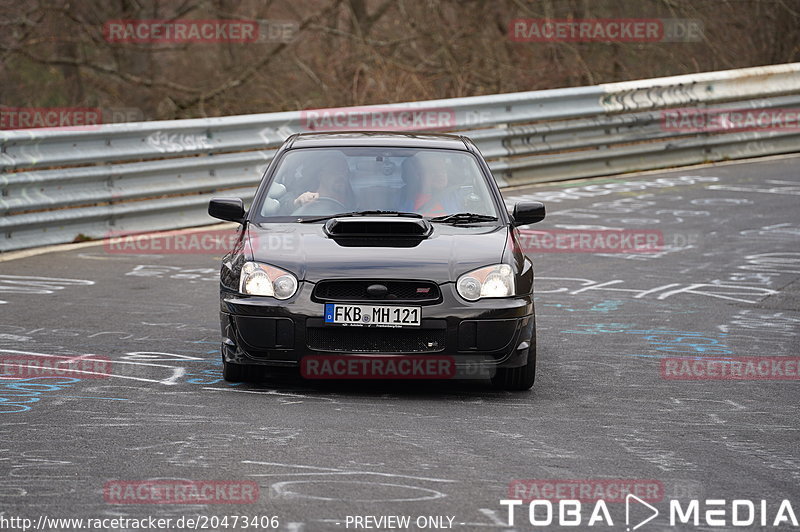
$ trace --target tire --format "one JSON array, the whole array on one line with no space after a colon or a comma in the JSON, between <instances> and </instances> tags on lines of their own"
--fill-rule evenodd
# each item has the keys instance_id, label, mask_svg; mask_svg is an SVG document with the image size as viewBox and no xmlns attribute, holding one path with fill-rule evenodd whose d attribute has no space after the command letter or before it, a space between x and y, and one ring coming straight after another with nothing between
<instances>
[{"instance_id":1,"label":"tire","mask_svg":"<svg viewBox=\"0 0 800 532\"><path fill-rule=\"evenodd\" d=\"M259 377L259 368L255 367L228 362L223 358L223 379L229 382L250 382L257 381Z\"/></svg>"},{"instance_id":2,"label":"tire","mask_svg":"<svg viewBox=\"0 0 800 532\"><path fill-rule=\"evenodd\" d=\"M491 380L492 385L497 389L511 391L525 391L531 389L535 381L536 363L536 331L534 326L533 333L530 342L526 364L520 367L512 368L498 368Z\"/></svg>"}]
</instances>

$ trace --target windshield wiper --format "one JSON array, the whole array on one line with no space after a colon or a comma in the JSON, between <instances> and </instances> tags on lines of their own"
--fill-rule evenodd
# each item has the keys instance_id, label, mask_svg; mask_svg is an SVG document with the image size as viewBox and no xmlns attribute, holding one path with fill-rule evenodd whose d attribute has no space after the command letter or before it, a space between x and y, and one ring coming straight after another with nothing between
<instances>
[{"instance_id":1,"label":"windshield wiper","mask_svg":"<svg viewBox=\"0 0 800 532\"><path fill-rule=\"evenodd\" d=\"M417 218L422 218L422 214L411 212L406 212L383 210L366 210L362 211L355 211L317 217L313 218L298 220L299 223L310 223L328 220L333 218L376 215L387 216L401 216Z\"/></svg>"},{"instance_id":2,"label":"windshield wiper","mask_svg":"<svg viewBox=\"0 0 800 532\"><path fill-rule=\"evenodd\" d=\"M449 223L455 224L462 223L466 223L490 221L496 221L499 219L494 216L466 212L462 213L457 213L430 218L430 222Z\"/></svg>"}]
</instances>

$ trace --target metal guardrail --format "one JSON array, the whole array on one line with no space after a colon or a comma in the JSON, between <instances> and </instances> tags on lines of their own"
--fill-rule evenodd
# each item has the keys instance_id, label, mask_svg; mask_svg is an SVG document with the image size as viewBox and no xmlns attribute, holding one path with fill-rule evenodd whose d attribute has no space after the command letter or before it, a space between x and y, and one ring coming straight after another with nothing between
<instances>
[{"instance_id":1,"label":"metal guardrail","mask_svg":"<svg viewBox=\"0 0 800 532\"><path fill-rule=\"evenodd\" d=\"M302 111L213 118L104 125L83 131L64 129L0 131L0 214L0 251L73 241L79 235L97 238L107 235L195 226L214 222L206 213L207 200L220 191L249 200L276 149L292 133L310 130ZM499 185L506 186L604 175L779 153L800 152L800 127L728 132L670 130L662 126L665 109L682 108L710 110L800 108L800 63L572 88L342 109L353 115L431 110L447 111L447 129L470 136L488 160Z\"/></svg>"}]
</instances>

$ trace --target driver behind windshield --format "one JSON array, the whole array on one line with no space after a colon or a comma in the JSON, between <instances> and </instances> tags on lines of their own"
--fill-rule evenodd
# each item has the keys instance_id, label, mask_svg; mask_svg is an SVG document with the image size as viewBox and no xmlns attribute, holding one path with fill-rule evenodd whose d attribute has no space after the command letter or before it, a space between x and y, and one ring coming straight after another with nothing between
<instances>
[{"instance_id":1,"label":"driver behind windshield","mask_svg":"<svg viewBox=\"0 0 800 532\"><path fill-rule=\"evenodd\" d=\"M316 191L305 191L298 195L293 202L296 209L292 214L299 215L334 214L354 210L356 206L356 198L350 183L350 171L348 163L343 155L335 154L330 154L321 159L319 163L317 176L318 186Z\"/></svg>"}]
</instances>

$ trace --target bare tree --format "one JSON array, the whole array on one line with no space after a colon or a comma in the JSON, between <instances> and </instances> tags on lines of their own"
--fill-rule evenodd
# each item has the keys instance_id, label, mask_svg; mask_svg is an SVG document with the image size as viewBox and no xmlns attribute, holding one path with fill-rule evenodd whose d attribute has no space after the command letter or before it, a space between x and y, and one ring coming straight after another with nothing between
<instances>
[{"instance_id":1,"label":"bare tree","mask_svg":"<svg viewBox=\"0 0 800 532\"><path fill-rule=\"evenodd\" d=\"M570 86L796 61L800 58L800 4L791 0L220 0L0 0L0 73L0 104L7 106L90 106L139 108L147 119L211 116L454 97ZM516 42L509 33L509 23L518 18L553 19L632 18L690 19L703 25L704 33L698 42ZM141 19L209 19L294 21L297 37L287 42L264 39L258 42L195 43L191 42L153 43L109 42L103 28L109 21Z\"/></svg>"}]
</instances>

